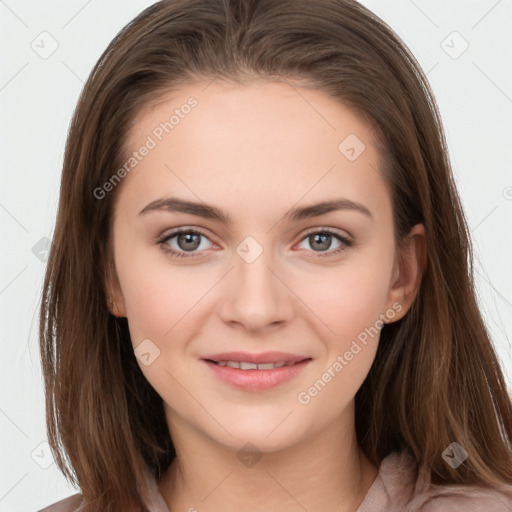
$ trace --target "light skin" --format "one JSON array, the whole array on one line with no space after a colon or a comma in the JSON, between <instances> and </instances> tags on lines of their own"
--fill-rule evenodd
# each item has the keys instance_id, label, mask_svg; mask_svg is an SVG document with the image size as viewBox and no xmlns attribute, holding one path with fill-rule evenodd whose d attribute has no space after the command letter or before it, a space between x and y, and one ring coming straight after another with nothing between
<instances>
[{"instance_id":1,"label":"light skin","mask_svg":"<svg viewBox=\"0 0 512 512\"><path fill-rule=\"evenodd\" d=\"M134 349L146 338L161 352L148 366L137 360L146 378L162 398L169 428L178 456L157 484L171 511L233 511L354 511L360 505L379 472L360 451L355 434L354 398L374 360L379 336L370 337L360 351L306 404L298 402L298 393L308 390L366 329L392 310L392 323L405 315L416 296L425 259L425 239L423 225L415 225L401 249L395 249L391 197L380 170L383 166L370 129L357 114L320 91L258 80L243 85L217 81L184 86L137 117L126 144L135 151L162 121L194 95L199 104L155 146L120 185L115 208L113 243L116 278L110 289L113 315L127 317ZM230 351L262 352L280 351L312 358L296 377L269 390L245 391L218 380L201 359L205 355ZM231 218L231 224L187 213L157 210L139 214L150 202L170 196L216 207ZM372 215L345 208L297 221L284 217L289 210L341 198L364 205ZM352 162L337 147L351 133L365 144L365 150ZM177 237L158 243L176 228L191 228L203 233L196 246ZM263 251L250 263L236 250L249 235ZM326 228L354 242L347 247L333 235L317 242L309 236ZM262 457L251 466L238 452L249 442ZM178 258L163 250L164 246L193 256Z\"/></svg>"}]
</instances>

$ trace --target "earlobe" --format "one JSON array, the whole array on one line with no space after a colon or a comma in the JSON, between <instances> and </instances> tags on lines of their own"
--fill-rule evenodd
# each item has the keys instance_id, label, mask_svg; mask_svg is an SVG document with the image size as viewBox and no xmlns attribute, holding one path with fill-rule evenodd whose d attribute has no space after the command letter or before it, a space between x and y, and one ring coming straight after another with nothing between
<instances>
[{"instance_id":1,"label":"earlobe","mask_svg":"<svg viewBox=\"0 0 512 512\"><path fill-rule=\"evenodd\" d=\"M114 269L110 268L107 278L106 288L107 292L106 297L107 306L110 313L114 316L119 318L126 317L126 314L123 296L120 287L117 276Z\"/></svg>"},{"instance_id":2,"label":"earlobe","mask_svg":"<svg viewBox=\"0 0 512 512\"><path fill-rule=\"evenodd\" d=\"M119 318L127 316L124 313L124 309L120 312L121 308L118 307L117 303L110 298L107 298L107 305L110 313L114 316Z\"/></svg>"},{"instance_id":3,"label":"earlobe","mask_svg":"<svg viewBox=\"0 0 512 512\"><path fill-rule=\"evenodd\" d=\"M110 313L114 316L119 318L126 317L125 306L124 308L124 303L122 300L118 302L118 301L111 298L112 297L107 297L107 306Z\"/></svg>"},{"instance_id":4,"label":"earlobe","mask_svg":"<svg viewBox=\"0 0 512 512\"><path fill-rule=\"evenodd\" d=\"M394 321L401 319L407 312L410 308L420 288L421 282L426 266L426 247L425 230L423 224L418 224L413 227L400 247L399 252L393 273L393 277L389 297L389 306L397 303L401 305L400 313L394 317Z\"/></svg>"}]
</instances>

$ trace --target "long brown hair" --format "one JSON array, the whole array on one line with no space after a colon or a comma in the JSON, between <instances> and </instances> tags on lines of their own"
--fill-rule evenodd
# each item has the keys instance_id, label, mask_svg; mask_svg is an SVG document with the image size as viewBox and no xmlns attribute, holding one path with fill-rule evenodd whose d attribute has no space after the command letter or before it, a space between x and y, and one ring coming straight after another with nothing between
<instances>
[{"instance_id":1,"label":"long brown hair","mask_svg":"<svg viewBox=\"0 0 512 512\"><path fill-rule=\"evenodd\" d=\"M366 456L377 466L392 451L409 448L418 463L429 465L433 482L492 485L512 481L512 406L501 368L475 298L471 244L467 224L454 183L439 113L426 77L406 46L384 22L354 0L167 0L152 5L121 30L102 55L86 83L73 117L65 152L59 207L42 297L40 324L40 343L45 382L48 437L55 458L64 475L81 489L85 510L119 511L134 505L141 506L145 471L158 479L175 457L161 399L143 376L133 353L126 319L110 315L106 301L106 283L114 270L110 248L112 212L119 187L100 198L94 192L113 176L126 159L125 140L137 114L163 94L184 84L221 78L240 81L258 79L285 80L323 91L349 106L370 123L379 137L385 178L392 195L397 246L415 223L424 223L427 243L427 264L417 297L405 317L383 327L375 362L355 398L357 439ZM442 459L443 450L456 440L470 456L455 470Z\"/></svg>"}]
</instances>

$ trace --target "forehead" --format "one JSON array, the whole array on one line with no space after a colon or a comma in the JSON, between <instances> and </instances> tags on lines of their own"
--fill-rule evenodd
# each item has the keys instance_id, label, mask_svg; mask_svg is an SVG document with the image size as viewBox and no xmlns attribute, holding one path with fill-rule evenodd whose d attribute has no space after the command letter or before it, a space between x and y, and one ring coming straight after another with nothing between
<instances>
[{"instance_id":1,"label":"forehead","mask_svg":"<svg viewBox=\"0 0 512 512\"><path fill-rule=\"evenodd\" d=\"M347 106L318 90L302 88L290 82L255 81L243 84L216 81L190 84L159 98L157 102L140 112L134 120L126 142L128 156L146 146L151 148L138 162L123 184L127 190L121 194L140 204L178 189L190 198L208 198L211 202L246 201L246 205L257 202L278 203L283 202L296 203L303 198L308 201L325 199L326 195L357 196L357 200L377 202L387 201L385 186L380 170L382 165L373 134L365 121Z\"/></svg>"},{"instance_id":2,"label":"forehead","mask_svg":"<svg viewBox=\"0 0 512 512\"><path fill-rule=\"evenodd\" d=\"M202 82L185 85L178 89L158 97L140 111L133 121L127 140L129 147L134 147L150 133L160 142L162 137L166 139L178 139L181 132L187 133L187 125L193 125L193 130L203 142L210 139L242 142L241 137L249 144L265 139L273 146L281 144L291 137L305 136L314 139L318 137L326 138L325 143L337 148L337 144L349 129L366 144L373 144L374 135L365 121L345 104L318 89L306 88L293 81L269 81L261 79L241 84L217 79L211 82Z\"/></svg>"}]
</instances>

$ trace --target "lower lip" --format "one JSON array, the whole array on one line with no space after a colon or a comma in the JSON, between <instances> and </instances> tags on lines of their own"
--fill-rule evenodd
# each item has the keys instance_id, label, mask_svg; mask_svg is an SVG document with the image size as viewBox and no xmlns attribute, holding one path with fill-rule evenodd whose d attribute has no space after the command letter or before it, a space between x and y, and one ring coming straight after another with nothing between
<instances>
[{"instance_id":1,"label":"lower lip","mask_svg":"<svg viewBox=\"0 0 512 512\"><path fill-rule=\"evenodd\" d=\"M206 360L203 360L219 379L239 389L250 391L261 391L270 389L275 387L294 378L310 363L311 359L308 359L289 366L285 366L269 370L243 370L219 365Z\"/></svg>"}]
</instances>

